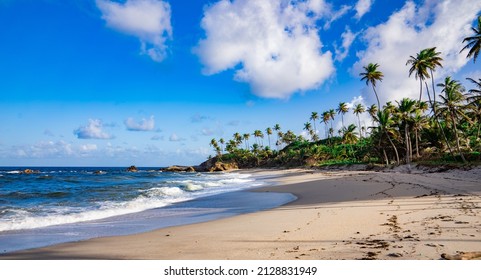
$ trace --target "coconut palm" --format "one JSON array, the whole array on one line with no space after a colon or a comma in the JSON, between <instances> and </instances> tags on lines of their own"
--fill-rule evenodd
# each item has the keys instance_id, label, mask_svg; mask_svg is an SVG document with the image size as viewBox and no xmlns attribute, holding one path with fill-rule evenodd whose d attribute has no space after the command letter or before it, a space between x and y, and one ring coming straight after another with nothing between
<instances>
[{"instance_id":1,"label":"coconut palm","mask_svg":"<svg viewBox=\"0 0 481 280\"><path fill-rule=\"evenodd\" d=\"M427 117L421 113L422 109L417 109L419 110L416 110L414 115L412 118L412 127L415 134L416 159L420 157L419 150L420 131L421 131L429 126L429 122Z\"/></svg>"},{"instance_id":2,"label":"coconut palm","mask_svg":"<svg viewBox=\"0 0 481 280\"><path fill-rule=\"evenodd\" d=\"M249 148L249 143L248 141L250 137L250 134L248 133L244 133L243 135L243 139L245 143L246 149L247 151Z\"/></svg>"},{"instance_id":3,"label":"coconut palm","mask_svg":"<svg viewBox=\"0 0 481 280\"><path fill-rule=\"evenodd\" d=\"M466 99L466 96L463 94L464 90L463 86L457 81L452 79L449 76L445 78L445 83L439 83L438 86L442 87L442 93L445 93L440 95L441 100L439 103L439 108L438 113L439 117L443 117L451 123L455 138L456 142L457 150L461 157L463 162L467 162L461 150L459 137L457 125L458 125L458 121L462 118L468 118L464 112L464 108Z\"/></svg>"},{"instance_id":4,"label":"coconut palm","mask_svg":"<svg viewBox=\"0 0 481 280\"><path fill-rule=\"evenodd\" d=\"M406 149L406 155L405 157L406 163L410 163L412 158L412 147L410 133L410 123L412 123L412 114L415 112L416 108L417 101L407 98L403 98L398 104L397 112L397 116L401 122L401 123L404 128L404 138Z\"/></svg>"},{"instance_id":5,"label":"coconut palm","mask_svg":"<svg viewBox=\"0 0 481 280\"><path fill-rule=\"evenodd\" d=\"M314 127L314 131L316 135L317 133L316 124L316 120L320 119L319 118L319 116L317 112L312 112L311 115L310 119L313 123Z\"/></svg>"},{"instance_id":6,"label":"coconut palm","mask_svg":"<svg viewBox=\"0 0 481 280\"><path fill-rule=\"evenodd\" d=\"M475 85L475 88L469 90L468 92L470 95L468 98L469 104L477 121L474 122L477 123L478 127L477 131L476 138L479 138L481 126L481 78L477 81L471 78L466 78L470 81Z\"/></svg>"},{"instance_id":7,"label":"coconut palm","mask_svg":"<svg viewBox=\"0 0 481 280\"><path fill-rule=\"evenodd\" d=\"M264 136L262 132L263 131L257 130L255 130L253 134L254 138L255 136L256 142L259 146L259 142L258 143L259 138L263 138ZM260 145L261 147L262 145L262 144Z\"/></svg>"},{"instance_id":8,"label":"coconut palm","mask_svg":"<svg viewBox=\"0 0 481 280\"><path fill-rule=\"evenodd\" d=\"M338 108L337 107L337 112L340 116L341 114L342 128L343 129L345 128L344 124L343 117L349 110L348 104L344 102L340 102Z\"/></svg>"},{"instance_id":9,"label":"coconut palm","mask_svg":"<svg viewBox=\"0 0 481 280\"><path fill-rule=\"evenodd\" d=\"M382 72L378 70L379 64L375 63L376 64L370 63L368 65L363 67L365 71L366 72L360 73L361 79L361 81L364 80L366 81L366 85L369 85L370 82L375 94L377 101L379 109L380 107L380 103L378 95L376 91L376 83L377 81L381 81L384 76Z\"/></svg>"},{"instance_id":10,"label":"coconut palm","mask_svg":"<svg viewBox=\"0 0 481 280\"><path fill-rule=\"evenodd\" d=\"M352 124L350 124L343 132L342 138L342 142L346 144L353 144L357 142L358 140L358 136L356 131L355 133L356 125Z\"/></svg>"},{"instance_id":11,"label":"coconut palm","mask_svg":"<svg viewBox=\"0 0 481 280\"><path fill-rule=\"evenodd\" d=\"M395 153L396 159L397 164L399 164L399 155L396 147L391 138L389 133L393 131L391 125L393 124L393 120L391 112L388 110L384 109L379 111L378 111L376 116L376 120L379 124L380 136L380 144L382 139L382 135L386 135L389 142L393 149ZM384 156L385 158L386 164L390 164L384 148L383 149Z\"/></svg>"},{"instance_id":12,"label":"coconut palm","mask_svg":"<svg viewBox=\"0 0 481 280\"><path fill-rule=\"evenodd\" d=\"M477 19L477 28L473 27L472 26L472 31L474 32L473 36L466 37L462 42L468 44L462 48L460 52L464 51L464 50L469 48L470 49L467 55L467 58L473 57L473 62L476 62L476 60L478 56L481 49L481 14Z\"/></svg>"},{"instance_id":13,"label":"coconut palm","mask_svg":"<svg viewBox=\"0 0 481 280\"><path fill-rule=\"evenodd\" d=\"M326 138L329 138L328 133L328 123L330 119L330 115L328 111L324 111L322 114L322 120L325 125L325 132Z\"/></svg>"},{"instance_id":14,"label":"coconut palm","mask_svg":"<svg viewBox=\"0 0 481 280\"><path fill-rule=\"evenodd\" d=\"M359 103L354 107L353 112L356 116L357 116L359 124L359 132L360 138L362 138L361 125L360 117L359 115L365 112L365 107L360 103Z\"/></svg>"},{"instance_id":15,"label":"coconut palm","mask_svg":"<svg viewBox=\"0 0 481 280\"><path fill-rule=\"evenodd\" d=\"M273 132L272 129L273 128L267 127L269 128L265 128L267 129L265 130L268 137L269 148L271 145L270 138L270 134L271 136Z\"/></svg>"},{"instance_id":16,"label":"coconut palm","mask_svg":"<svg viewBox=\"0 0 481 280\"><path fill-rule=\"evenodd\" d=\"M374 118L377 113L378 109L377 105L373 104L371 106L367 107L367 109L366 110L371 117L372 121L372 126L374 126L374 122L375 118Z\"/></svg>"},{"instance_id":17,"label":"coconut palm","mask_svg":"<svg viewBox=\"0 0 481 280\"><path fill-rule=\"evenodd\" d=\"M332 132L329 133L332 134L333 134L333 126L333 122L335 118L336 112L334 109L331 109L327 112L329 113L330 125L330 127L331 125L330 130L332 130Z\"/></svg>"}]
</instances>

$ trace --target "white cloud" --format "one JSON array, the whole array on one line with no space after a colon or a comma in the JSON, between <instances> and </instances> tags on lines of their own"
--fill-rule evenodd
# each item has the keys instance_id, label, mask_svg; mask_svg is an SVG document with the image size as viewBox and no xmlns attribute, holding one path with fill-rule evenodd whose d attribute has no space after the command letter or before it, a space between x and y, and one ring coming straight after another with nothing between
<instances>
[{"instance_id":1,"label":"white cloud","mask_svg":"<svg viewBox=\"0 0 481 280\"><path fill-rule=\"evenodd\" d=\"M349 52L350 47L355 39L357 35L357 34L352 33L352 32L347 26L345 32L343 32L341 36L342 40L342 43L340 48L336 48L335 54L335 58L337 61L341 61L345 59L347 56Z\"/></svg>"},{"instance_id":2,"label":"white cloud","mask_svg":"<svg viewBox=\"0 0 481 280\"><path fill-rule=\"evenodd\" d=\"M152 116L148 119L143 118L141 121L137 122L132 118L128 118L124 121L125 127L126 125L127 130L134 131L153 131L155 127L155 123L154 116Z\"/></svg>"},{"instance_id":3,"label":"white cloud","mask_svg":"<svg viewBox=\"0 0 481 280\"><path fill-rule=\"evenodd\" d=\"M74 129L74 134L80 139L111 139L114 137L109 134L103 131L103 127L101 121L97 119L89 119L89 124L85 126L82 126L75 130Z\"/></svg>"},{"instance_id":4,"label":"white cloud","mask_svg":"<svg viewBox=\"0 0 481 280\"><path fill-rule=\"evenodd\" d=\"M363 37L367 44L366 50L358 54L360 60L353 66L353 74L357 77L363 71L362 67L371 63L380 63L380 69L384 74L384 80L377 84L379 97L383 103L389 100L398 100L404 97L419 98L419 83L413 76L409 77L408 73L410 66L406 66L406 62L411 55L415 56L424 48L437 47L437 51L441 52L443 68L437 69L434 77L442 80L444 75L450 75L460 70L469 61L459 52L463 46L462 42L463 38L469 35L472 20L481 9L481 1L462 0L456 1L445 0L441 1L427 0L421 7L410 1L406 3L402 9L392 14L387 22L370 28L365 32ZM373 93L369 89L369 100L375 100ZM424 95L424 99L428 98Z\"/></svg>"},{"instance_id":5,"label":"white cloud","mask_svg":"<svg viewBox=\"0 0 481 280\"><path fill-rule=\"evenodd\" d=\"M108 26L124 33L138 37L141 43L141 53L148 55L155 61L160 62L167 56L167 48L166 41L172 38L171 11L169 3L159 0L128 0L123 4L106 0L96 0L97 6L102 12L102 17L106 22Z\"/></svg>"},{"instance_id":6,"label":"white cloud","mask_svg":"<svg viewBox=\"0 0 481 280\"><path fill-rule=\"evenodd\" d=\"M358 19L360 19L368 12L369 12L371 7L374 2L374 0L359 0L356 4L354 9L356 10L356 15L354 16Z\"/></svg>"},{"instance_id":7,"label":"white cloud","mask_svg":"<svg viewBox=\"0 0 481 280\"><path fill-rule=\"evenodd\" d=\"M205 10L202 26L206 34L206 38L200 41L194 52L198 54L204 66L203 73L207 75L211 75L233 68L235 72L235 80L249 83L253 93L261 97L286 99L296 91L304 91L317 88L335 72L331 52L322 52L322 45L315 22L326 14L326 5L322 0L293 1L288 2L279 0L270 1L240 0L229 1L221 0Z\"/></svg>"}]
</instances>

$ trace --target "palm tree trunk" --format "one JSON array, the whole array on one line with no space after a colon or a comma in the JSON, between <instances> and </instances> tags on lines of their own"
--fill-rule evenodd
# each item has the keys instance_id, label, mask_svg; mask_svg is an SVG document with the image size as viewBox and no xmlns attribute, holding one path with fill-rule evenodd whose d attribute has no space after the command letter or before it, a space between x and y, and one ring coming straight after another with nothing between
<instances>
[{"instance_id":1,"label":"palm tree trunk","mask_svg":"<svg viewBox=\"0 0 481 280\"><path fill-rule=\"evenodd\" d=\"M461 151L459 139L457 128L456 121L453 113L451 111L451 118L453 122L453 126L455 134L457 148L458 152L460 155L463 162L463 163L467 163L467 162L462 152Z\"/></svg>"},{"instance_id":2,"label":"palm tree trunk","mask_svg":"<svg viewBox=\"0 0 481 280\"><path fill-rule=\"evenodd\" d=\"M379 99L376 91L375 88L374 84L371 83L373 90L375 94L377 101L379 110L381 108Z\"/></svg>"},{"instance_id":3,"label":"palm tree trunk","mask_svg":"<svg viewBox=\"0 0 481 280\"><path fill-rule=\"evenodd\" d=\"M437 118L436 105L435 103L433 104L432 100L431 100L428 87L426 81L425 83L426 88L428 95L429 101L431 105L432 110L434 114L434 117L443 137L450 153L453 158L455 159L454 153L445 134L444 130L442 127L438 117Z\"/></svg>"},{"instance_id":4,"label":"palm tree trunk","mask_svg":"<svg viewBox=\"0 0 481 280\"><path fill-rule=\"evenodd\" d=\"M359 131L360 139L362 139L361 124L359 114L356 116L358 117L359 127Z\"/></svg>"},{"instance_id":5,"label":"palm tree trunk","mask_svg":"<svg viewBox=\"0 0 481 280\"><path fill-rule=\"evenodd\" d=\"M387 130L384 130L386 135L387 136L389 141L395 152L397 164L399 164L400 160L399 159L399 155L396 147L392 141L391 138L388 133Z\"/></svg>"},{"instance_id":6,"label":"palm tree trunk","mask_svg":"<svg viewBox=\"0 0 481 280\"><path fill-rule=\"evenodd\" d=\"M406 152L406 162L408 165L411 161L410 155L409 140L408 125L406 122L405 127L405 136Z\"/></svg>"},{"instance_id":7,"label":"palm tree trunk","mask_svg":"<svg viewBox=\"0 0 481 280\"><path fill-rule=\"evenodd\" d=\"M419 158L420 156L419 151L418 138L419 138L418 134L418 130L416 128L415 133L415 137L416 153L416 158Z\"/></svg>"},{"instance_id":8,"label":"palm tree trunk","mask_svg":"<svg viewBox=\"0 0 481 280\"><path fill-rule=\"evenodd\" d=\"M422 80L420 77L420 91L419 102L421 102L422 98Z\"/></svg>"}]
</instances>

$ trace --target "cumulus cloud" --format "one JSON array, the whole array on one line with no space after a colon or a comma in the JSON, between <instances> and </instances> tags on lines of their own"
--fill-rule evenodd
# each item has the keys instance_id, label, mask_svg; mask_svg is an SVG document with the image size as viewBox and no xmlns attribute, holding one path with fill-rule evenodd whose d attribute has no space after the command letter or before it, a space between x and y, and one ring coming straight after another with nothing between
<instances>
[{"instance_id":1,"label":"cumulus cloud","mask_svg":"<svg viewBox=\"0 0 481 280\"><path fill-rule=\"evenodd\" d=\"M345 59L347 56L349 52L350 47L355 39L357 35L357 34L352 33L352 32L347 26L346 29L341 35L342 43L340 48L336 48L335 54L335 58L337 61L341 61Z\"/></svg>"},{"instance_id":2,"label":"cumulus cloud","mask_svg":"<svg viewBox=\"0 0 481 280\"><path fill-rule=\"evenodd\" d=\"M414 56L423 49L437 46L437 51L441 52L443 68L437 69L434 76L439 79L443 79L445 75L450 75L460 70L469 61L459 51L463 47L462 42L463 38L469 35L472 22L481 9L481 1L462 0L456 1L445 0L441 1L430 0L419 6L410 1L405 4L402 9L392 14L386 22L370 28L362 35L367 45L365 52L359 53L359 61L353 66L353 74L357 77L362 70L362 66L372 63L380 63L380 69L384 74L384 80L377 84L379 96L382 103L391 100L398 100L404 97L419 98L419 82L412 77L408 77L409 66L405 66L410 55ZM371 92L368 97L374 98Z\"/></svg>"},{"instance_id":3,"label":"cumulus cloud","mask_svg":"<svg viewBox=\"0 0 481 280\"><path fill-rule=\"evenodd\" d=\"M356 4L354 8L356 11L356 13L355 18L360 19L368 12L369 12L371 7L374 2L374 0L359 0Z\"/></svg>"},{"instance_id":4,"label":"cumulus cloud","mask_svg":"<svg viewBox=\"0 0 481 280\"><path fill-rule=\"evenodd\" d=\"M89 121L88 125L84 126L80 126L78 129L74 130L74 134L80 139L111 139L114 137L109 134L103 131L103 126L101 121L97 119L89 119Z\"/></svg>"},{"instance_id":5,"label":"cumulus cloud","mask_svg":"<svg viewBox=\"0 0 481 280\"><path fill-rule=\"evenodd\" d=\"M141 121L136 121L132 118L130 117L125 120L124 123L128 131L153 131L155 127L155 123L154 116L152 116L148 119L143 118Z\"/></svg>"},{"instance_id":6,"label":"cumulus cloud","mask_svg":"<svg viewBox=\"0 0 481 280\"><path fill-rule=\"evenodd\" d=\"M263 97L284 99L298 91L304 91L317 88L334 73L334 69L331 52L322 52L322 45L315 22L326 15L327 9L324 0L290 1L272 0L274 1L236 0L232 1L222 0L206 9L201 24L206 34L205 39L201 40L194 51L199 57L204 66L203 73L207 75L211 75L230 69L235 69L234 80L249 83L254 94Z\"/></svg>"},{"instance_id":7,"label":"cumulus cloud","mask_svg":"<svg viewBox=\"0 0 481 280\"><path fill-rule=\"evenodd\" d=\"M108 0L96 0L97 6L102 11L102 17L106 22L108 26L124 33L138 37L141 43L141 53L149 56L153 61L161 62L167 56L167 48L166 41L172 38L171 11L169 3L159 0L128 0L124 3L119 3Z\"/></svg>"}]
</instances>

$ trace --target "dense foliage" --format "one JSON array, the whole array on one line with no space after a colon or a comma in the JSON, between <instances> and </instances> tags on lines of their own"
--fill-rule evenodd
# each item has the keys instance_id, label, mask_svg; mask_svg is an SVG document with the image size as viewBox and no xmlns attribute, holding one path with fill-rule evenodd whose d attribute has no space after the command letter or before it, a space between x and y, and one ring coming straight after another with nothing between
<instances>
[{"instance_id":1,"label":"dense foliage","mask_svg":"<svg viewBox=\"0 0 481 280\"><path fill-rule=\"evenodd\" d=\"M442 83L434 84L434 73L438 67L443 67L441 53L436 51L436 46L422 50L415 55L408 58L406 65L411 66L408 74L419 81L419 100L406 98L381 105L378 96L387 93L377 92L376 87L384 77L379 64L371 63L364 67L364 72L360 74L361 80L371 87L378 103L366 108L360 103L350 108L342 101L337 108L327 110L322 113L312 112L303 128L308 136L297 135L290 130L283 132L279 123L262 131L258 129L252 133L235 133L230 141L212 139L210 144L215 149L218 161L235 162L241 167L274 166L299 166L303 165L314 166L333 163L373 163L396 164L430 160L455 161L465 163L481 160L481 78L467 78L472 88L467 90L457 81L448 76ZM469 50L467 57L472 57L474 64L479 52L481 23L481 16L477 19L478 28L472 28L474 35L463 40L468 43L461 51ZM358 123L344 125L344 114L351 110L358 117ZM372 127L361 127L360 118L361 114L369 114L372 120ZM342 128L334 136L333 123L335 116L341 116ZM319 133L318 128L324 126L324 133ZM422 96L428 96L425 101Z\"/></svg>"}]
</instances>

